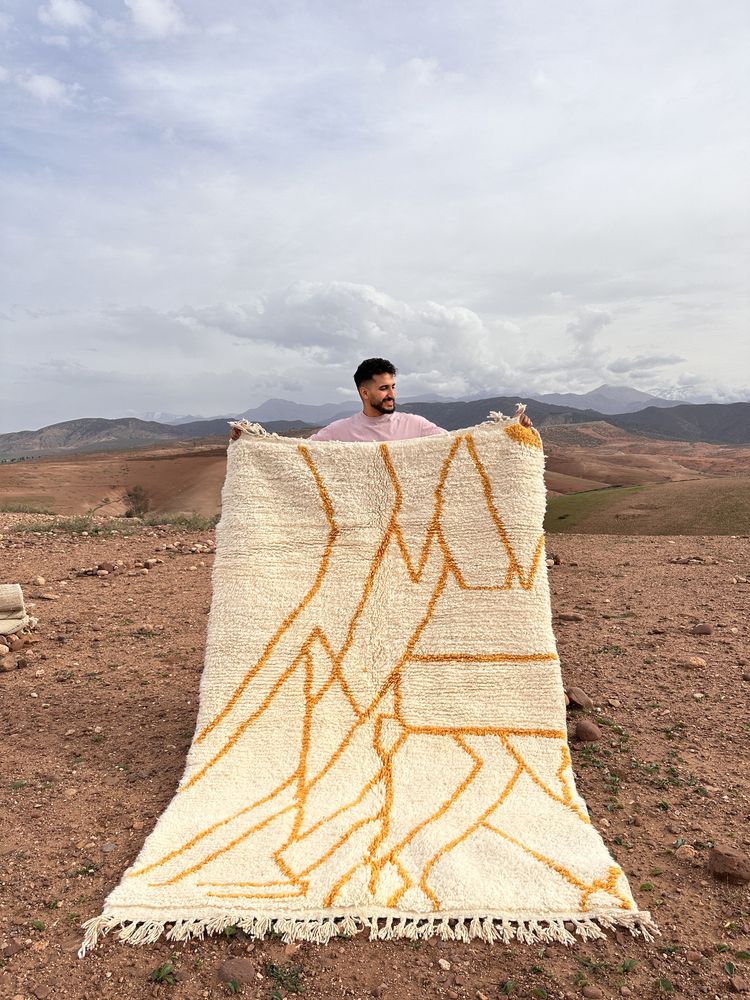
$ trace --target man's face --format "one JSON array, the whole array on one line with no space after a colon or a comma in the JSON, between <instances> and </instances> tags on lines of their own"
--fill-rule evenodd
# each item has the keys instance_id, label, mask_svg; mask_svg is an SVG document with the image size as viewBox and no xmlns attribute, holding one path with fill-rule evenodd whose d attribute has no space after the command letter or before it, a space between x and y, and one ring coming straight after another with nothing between
<instances>
[{"instance_id":1,"label":"man's face","mask_svg":"<svg viewBox=\"0 0 750 1000\"><path fill-rule=\"evenodd\" d=\"M392 413L395 408L396 387L395 377L387 373L374 375L360 387L360 393L364 401L370 405L373 409L382 414Z\"/></svg>"}]
</instances>

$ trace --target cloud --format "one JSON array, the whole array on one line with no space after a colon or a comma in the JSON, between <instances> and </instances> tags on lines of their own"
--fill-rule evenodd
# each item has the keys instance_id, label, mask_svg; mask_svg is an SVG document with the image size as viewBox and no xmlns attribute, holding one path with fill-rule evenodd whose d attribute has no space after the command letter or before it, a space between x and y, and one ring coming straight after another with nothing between
<instances>
[{"instance_id":1,"label":"cloud","mask_svg":"<svg viewBox=\"0 0 750 1000\"><path fill-rule=\"evenodd\" d=\"M650 31L643 33L644 3L612 5L603 19L592 0L576 8L537 1L497 4L420 4L273 3L91 0L14 0L5 37L4 148L1 169L3 312L16 302L32 310L17 319L12 337L40 357L63 357L104 370L167 372L170 377L132 382L133 408L185 412L216 405L223 397L219 380L209 392L196 374L221 368L247 373L232 382L243 408L281 391L288 378L303 386L307 403L350 392L351 364L364 353L395 354L405 392L469 392L585 390L605 381L627 381L647 390L705 393L706 387L676 384L684 370L702 373L709 384L733 392L750 368L747 321L745 140L736 123L746 119L747 16L741 0L718 6L687 0L684 18L657 4L648 8ZM56 412L118 405L118 399L65 388L64 378L54 384ZM34 386L19 373L13 409L25 407ZM660 367L654 358L685 357Z\"/></svg>"},{"instance_id":2,"label":"cloud","mask_svg":"<svg viewBox=\"0 0 750 1000\"><path fill-rule=\"evenodd\" d=\"M49 75L29 72L17 76L17 82L19 86L43 104L67 107L72 104L71 93L75 88Z\"/></svg>"},{"instance_id":3,"label":"cloud","mask_svg":"<svg viewBox=\"0 0 750 1000\"><path fill-rule=\"evenodd\" d=\"M435 58L414 57L406 61L401 68L404 78L418 87L428 87L441 82L452 83L460 82L463 78L462 74L446 71L440 64L439 60Z\"/></svg>"},{"instance_id":4,"label":"cloud","mask_svg":"<svg viewBox=\"0 0 750 1000\"><path fill-rule=\"evenodd\" d=\"M347 282L301 282L262 297L249 305L229 305L182 309L175 315L183 322L197 323L240 339L263 343L293 352L314 367L343 365L348 373L364 357L393 355L406 374L407 387L418 379L421 385L437 392L472 393L512 382L512 370L503 357L502 328L491 329L472 309L429 302L410 304L369 286Z\"/></svg>"},{"instance_id":5,"label":"cloud","mask_svg":"<svg viewBox=\"0 0 750 1000\"><path fill-rule=\"evenodd\" d=\"M95 16L94 11L81 0L47 0L49 1L38 9L38 16L40 21L47 26L55 28L88 28Z\"/></svg>"},{"instance_id":6,"label":"cloud","mask_svg":"<svg viewBox=\"0 0 750 1000\"><path fill-rule=\"evenodd\" d=\"M69 35L48 35L42 36L41 40L44 44L64 49L69 49L71 44Z\"/></svg>"},{"instance_id":7,"label":"cloud","mask_svg":"<svg viewBox=\"0 0 750 1000\"><path fill-rule=\"evenodd\" d=\"M608 325L612 322L612 316L606 310L587 306L579 310L575 318L568 323L566 330L574 341L576 353L579 359L593 359L601 354L601 349L596 348L594 342L598 334Z\"/></svg>"},{"instance_id":8,"label":"cloud","mask_svg":"<svg viewBox=\"0 0 750 1000\"><path fill-rule=\"evenodd\" d=\"M125 4L130 10L134 25L138 31L147 36L158 38L182 32L185 28L185 21L181 10L173 0L125 0Z\"/></svg>"},{"instance_id":9,"label":"cloud","mask_svg":"<svg viewBox=\"0 0 750 1000\"><path fill-rule=\"evenodd\" d=\"M640 355L630 358L625 357L617 359L607 365L608 369L615 373L621 374L647 371L677 364L687 360L683 356L675 354L668 354L664 355Z\"/></svg>"}]
</instances>

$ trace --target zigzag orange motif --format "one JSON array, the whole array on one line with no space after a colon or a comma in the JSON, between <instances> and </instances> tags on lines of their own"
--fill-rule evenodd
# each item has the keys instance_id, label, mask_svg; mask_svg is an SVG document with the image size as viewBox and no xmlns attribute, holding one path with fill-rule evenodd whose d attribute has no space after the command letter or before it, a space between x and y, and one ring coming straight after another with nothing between
<instances>
[{"instance_id":1,"label":"zigzag orange motif","mask_svg":"<svg viewBox=\"0 0 750 1000\"><path fill-rule=\"evenodd\" d=\"M594 891L607 892L625 910L633 905L616 889L621 870L614 865L603 879L585 882L562 866L503 831L491 818L524 775L538 790L584 824L591 823L571 792L568 776L571 764L564 730L478 726L443 727L407 725L401 710L402 669L409 662L515 663L557 661L556 651L535 649L522 654L499 651L488 653L414 653L450 577L463 591L531 590L544 552L544 535L539 536L529 568L523 569L494 500L491 483L471 433L454 437L440 470L433 497L433 508L419 553L413 559L398 519L403 506L402 489L386 443L380 445L380 454L394 497L389 520L369 567L362 591L338 651L320 627L311 628L290 664L281 673L259 706L238 724L208 760L180 787L183 794L197 786L269 709L285 685L301 672L304 706L298 763L293 773L266 796L211 825L154 862L128 874L139 878L189 853L196 852L186 866L153 885L172 885L202 870L215 859L231 851L281 817L291 815L291 829L271 857L278 870L262 882L201 881L209 896L226 899L289 899L306 896L310 875L328 861L356 832L372 824L373 831L363 857L339 877L326 896L326 906L333 906L343 888L359 869L367 868L370 893L376 895L385 866L392 865L402 884L388 896L387 905L395 907L408 889L418 886L436 911L442 906L428 879L438 861L481 829L514 846L579 890L583 911ZM413 585L422 582L434 545L440 554L439 571L424 613L407 642L404 651L368 704L359 704L346 679L343 664L372 591L380 565L390 548L398 554ZM481 484L485 505L509 563L503 580L469 586L448 544L441 524L448 473L463 443ZM409 740L423 736L443 737L466 754L468 770L442 804L389 847L394 796L393 771L395 757ZM473 737L490 737L514 769L489 806L425 861L416 882L401 859L404 849L425 829L455 807L488 764L468 739ZM279 643L324 586L339 533L333 503L307 446L297 447L313 478L328 525L328 537L313 583L293 610L283 619L257 660L247 671L222 709L197 735L194 744L200 744L239 707L245 691L271 661ZM310 795L347 750L356 734L370 724L377 769L352 799L305 829L305 815ZM353 723L317 773L311 773L309 761L314 732L314 711L328 692L337 685L352 710ZM383 802L372 815L359 816L301 871L286 860L290 849L360 806L374 788L384 789ZM559 793L539 776L510 739L529 736L559 742L561 760L555 776ZM200 844L205 838L276 800L279 806L201 857ZM331 664L328 675L317 691L313 690L313 650ZM401 732L389 747L382 741L383 726L388 720ZM539 448L538 435L508 435L519 444Z\"/></svg>"}]
</instances>

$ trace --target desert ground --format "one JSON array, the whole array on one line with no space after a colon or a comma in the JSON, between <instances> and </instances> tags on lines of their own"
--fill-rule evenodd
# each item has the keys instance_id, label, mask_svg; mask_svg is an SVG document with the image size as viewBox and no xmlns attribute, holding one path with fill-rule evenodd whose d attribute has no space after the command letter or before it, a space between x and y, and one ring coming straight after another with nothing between
<instances>
[{"instance_id":1,"label":"desert ground","mask_svg":"<svg viewBox=\"0 0 750 1000\"><path fill-rule=\"evenodd\" d=\"M750 447L660 440L633 435L600 421L575 425L546 425L541 428L546 454L546 482L551 500L547 530L640 534L677 532L695 534L742 533L750 520ZM212 439L199 443L189 442L118 452L71 455L0 464L0 509L31 509L78 517L96 509L114 515L125 512L124 493L136 486L142 487L153 513L184 511L212 517L218 513L226 460L226 440ZM723 503L720 511L713 510L718 496ZM565 499L569 494L579 498L568 504Z\"/></svg>"},{"instance_id":2,"label":"desert ground","mask_svg":"<svg viewBox=\"0 0 750 1000\"><path fill-rule=\"evenodd\" d=\"M0 580L21 582L38 624L31 644L6 658L8 669L0 674L0 712L3 752L0 785L0 996L28 1000L168 997L180 1000L239 995L266 1000L282 997L489 1000L511 995L524 998L727 997L750 989L750 897L747 886L720 879L707 868L713 844L750 854L750 624L750 538L743 536L666 536L563 534L548 537L548 552L560 560L549 569L555 627L566 686L580 686L594 702L589 710L570 710L570 736L577 784L604 839L626 872L639 905L651 911L662 932L653 944L621 932L573 947L444 942L371 942L360 936L323 945L287 946L278 939L251 942L240 931L177 946L164 941L134 949L110 937L82 960L77 958L82 921L97 914L175 791L193 733L210 591L212 534L129 522L129 534L110 533L123 519L96 522L98 535L49 531L53 518L4 512L0 517ZM575 724L584 714L598 724L597 742L576 743ZM82 568L123 563L106 576L78 575Z\"/></svg>"}]
</instances>

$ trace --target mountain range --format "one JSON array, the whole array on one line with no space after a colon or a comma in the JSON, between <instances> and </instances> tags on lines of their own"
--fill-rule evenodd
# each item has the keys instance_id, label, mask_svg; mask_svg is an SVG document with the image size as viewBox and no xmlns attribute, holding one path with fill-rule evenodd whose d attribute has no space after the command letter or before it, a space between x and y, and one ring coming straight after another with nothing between
<instances>
[{"instance_id":1,"label":"mountain range","mask_svg":"<svg viewBox=\"0 0 750 1000\"><path fill-rule=\"evenodd\" d=\"M172 424L127 417L115 419L86 418L58 423L36 430L0 434L0 461L11 461L26 457L78 452L131 449L161 442L198 440L213 437L225 438L228 430L226 417ZM676 440L731 444L750 444L750 402L726 404L675 404L668 407L653 405L636 411L613 414L591 409L583 409L530 399L527 410L537 426L603 421L640 435ZM485 420L490 410L513 414L519 395L456 401L417 401L400 404L400 409L422 415L448 430L471 426ZM237 416L262 423L268 430L279 433L319 426L353 411L354 404L323 404L319 406L299 406L295 418L273 419L273 415L287 412L280 399L271 401Z\"/></svg>"},{"instance_id":2,"label":"mountain range","mask_svg":"<svg viewBox=\"0 0 750 1000\"><path fill-rule=\"evenodd\" d=\"M181 416L163 412L132 413L126 414L143 420L178 425L209 419L246 419L252 422L265 422L283 420L301 420L316 426L347 416L359 409L358 399L322 404L306 404L280 398L271 398L256 407L251 408L238 415L229 413L208 418L191 415ZM556 393L540 394L529 391L520 393L518 399L531 400L577 409L592 409L604 414L614 414L634 412L649 406L670 407L678 405L679 401L671 400L649 394L628 386L613 386L604 384L583 394L569 393ZM476 394L456 399L431 393L408 397L399 395L399 406L416 402L436 402L445 403L470 401L486 398L486 394Z\"/></svg>"},{"instance_id":3,"label":"mountain range","mask_svg":"<svg viewBox=\"0 0 750 1000\"><path fill-rule=\"evenodd\" d=\"M529 393L528 397L542 402L582 409L593 409L603 414L620 414L634 412L651 406L667 408L679 405L680 401L659 397L628 386L615 386L604 384L583 394L569 393L553 393L541 394Z\"/></svg>"}]
</instances>

